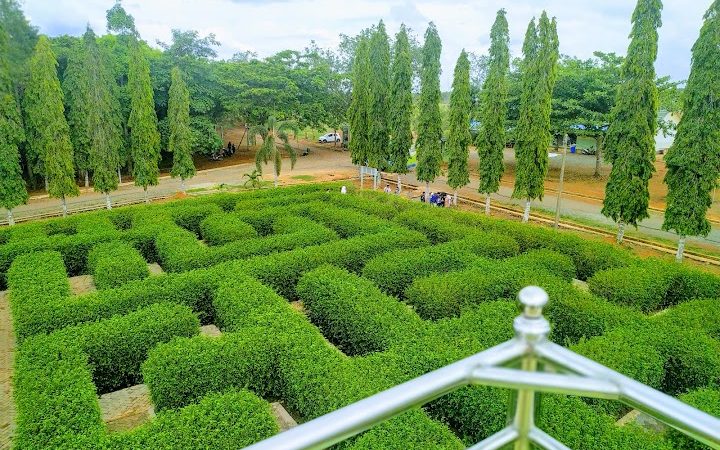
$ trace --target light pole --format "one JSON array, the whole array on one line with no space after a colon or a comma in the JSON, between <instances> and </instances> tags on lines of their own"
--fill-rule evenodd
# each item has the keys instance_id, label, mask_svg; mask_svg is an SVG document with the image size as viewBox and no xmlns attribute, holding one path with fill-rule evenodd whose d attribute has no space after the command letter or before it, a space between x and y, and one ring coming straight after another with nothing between
<instances>
[{"instance_id":1,"label":"light pole","mask_svg":"<svg viewBox=\"0 0 720 450\"><path fill-rule=\"evenodd\" d=\"M565 167L567 151L568 135L565 133L564 137L562 158L560 176L558 189L557 194L556 211L555 213L554 228L557 229L559 225L560 213L563 188Z\"/></svg>"}]
</instances>

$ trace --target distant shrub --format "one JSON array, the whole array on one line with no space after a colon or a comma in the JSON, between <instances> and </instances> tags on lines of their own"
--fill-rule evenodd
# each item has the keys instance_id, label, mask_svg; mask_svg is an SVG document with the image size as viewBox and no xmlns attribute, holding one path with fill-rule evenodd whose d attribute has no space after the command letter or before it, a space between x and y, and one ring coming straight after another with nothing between
<instances>
[{"instance_id":1,"label":"distant shrub","mask_svg":"<svg viewBox=\"0 0 720 450\"><path fill-rule=\"evenodd\" d=\"M88 256L88 265L92 271L95 285L99 289L107 289L119 287L131 281L144 279L149 276L149 270L146 261L138 251L127 243L116 241L97 245L90 252Z\"/></svg>"}]
</instances>

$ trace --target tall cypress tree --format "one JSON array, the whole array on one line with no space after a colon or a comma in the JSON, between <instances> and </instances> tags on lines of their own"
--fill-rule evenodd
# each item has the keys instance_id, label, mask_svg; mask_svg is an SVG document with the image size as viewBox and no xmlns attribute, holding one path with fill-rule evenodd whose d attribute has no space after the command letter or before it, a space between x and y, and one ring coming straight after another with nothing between
<instances>
[{"instance_id":1,"label":"tall cypress tree","mask_svg":"<svg viewBox=\"0 0 720 450\"><path fill-rule=\"evenodd\" d=\"M390 86L390 50L384 22L381 20L372 35L370 41L370 50L369 55L370 61L369 96L369 115L371 119L369 123L369 146L368 161L370 166L380 170L386 169L389 154L388 145L390 130L389 122L390 104L389 100ZM377 189L377 177L374 177L373 189Z\"/></svg>"},{"instance_id":2,"label":"tall cypress tree","mask_svg":"<svg viewBox=\"0 0 720 450\"><path fill-rule=\"evenodd\" d=\"M189 112L190 104L189 92L182 73L178 67L173 67L171 74L171 85L169 93L168 113L170 133L168 146L173 155L173 165L171 173L172 177L181 177L181 191L185 193L185 180L194 176L196 171L192 157L192 131L190 127L190 116Z\"/></svg>"},{"instance_id":3,"label":"tall cypress tree","mask_svg":"<svg viewBox=\"0 0 720 450\"><path fill-rule=\"evenodd\" d=\"M402 191L401 174L407 173L407 163L410 156L410 150L413 138L411 129L412 117L412 93L413 71L409 40L405 26L401 24L401 28L395 37L394 56L392 64L392 83L390 97L390 111L391 137L389 151L390 170L398 175L398 192Z\"/></svg>"},{"instance_id":4,"label":"tall cypress tree","mask_svg":"<svg viewBox=\"0 0 720 450\"><path fill-rule=\"evenodd\" d=\"M605 142L605 159L613 165L607 185L602 213L618 223L617 241L622 243L625 224L637 226L638 221L648 217L649 191L649 181L654 172L655 150L655 141L658 101L654 65L658 48L658 29L661 25L661 16L662 4L660 0L638 0L632 19L631 41L622 69L623 82L618 89L616 102Z\"/></svg>"},{"instance_id":5,"label":"tall cypress tree","mask_svg":"<svg viewBox=\"0 0 720 450\"><path fill-rule=\"evenodd\" d=\"M456 64L450 100L448 150L449 159L448 172L448 184L454 191L454 203L457 204L457 189L469 183L468 160L468 148L472 140L469 129L471 108L470 75L470 64L467 54L463 48Z\"/></svg>"},{"instance_id":6,"label":"tall cypress tree","mask_svg":"<svg viewBox=\"0 0 720 450\"><path fill-rule=\"evenodd\" d=\"M503 161L503 152L506 142L505 134L509 86L508 77L510 59L509 46L509 29L505 10L501 9L497 13L496 19L491 30L491 44L489 52L489 63L488 74L483 84L483 88L480 95L480 105L479 112L480 126L476 142L479 160L479 192L486 196L485 213L490 214L490 195L499 191L500 180L504 170Z\"/></svg>"},{"instance_id":7,"label":"tall cypress tree","mask_svg":"<svg viewBox=\"0 0 720 450\"><path fill-rule=\"evenodd\" d=\"M708 235L711 229L706 213L712 203L711 192L717 185L717 180L720 175L720 0L715 0L704 16L705 21L698 39L692 48L692 68L684 93L685 97L682 117L679 125L674 143L665 157L667 169L665 181L668 187L667 204L663 229L676 231L680 237L676 260L681 261L683 256L685 236Z\"/></svg>"},{"instance_id":8,"label":"tall cypress tree","mask_svg":"<svg viewBox=\"0 0 720 450\"><path fill-rule=\"evenodd\" d=\"M48 184L49 196L62 199L63 215L67 215L66 197L79 195L79 191L74 179L73 152L68 125L64 115L63 95L57 75L57 62L48 38L43 35L39 39L30 62L30 78L24 94L24 107L27 117L26 126L29 131L28 141L43 168Z\"/></svg>"},{"instance_id":9,"label":"tall cypress tree","mask_svg":"<svg viewBox=\"0 0 720 450\"><path fill-rule=\"evenodd\" d=\"M440 107L439 106L441 96L440 85L440 76L441 70L440 59L442 48L442 44L435 25L431 22L425 33L425 42L422 50L421 89L419 104L418 135L416 144L418 161L417 168L417 180L426 182L426 199L429 199L429 185L440 173L440 167L442 160L441 140L442 136Z\"/></svg>"},{"instance_id":10,"label":"tall cypress tree","mask_svg":"<svg viewBox=\"0 0 720 450\"><path fill-rule=\"evenodd\" d=\"M367 164L369 149L369 113L368 109L370 101L369 95L369 80L370 74L369 51L369 43L367 38L361 37L358 43L353 63L351 104L348 113L350 121L350 126L351 138L349 143L349 147L351 154L352 163L361 166L361 188L362 186L362 167Z\"/></svg>"},{"instance_id":11,"label":"tall cypress tree","mask_svg":"<svg viewBox=\"0 0 720 450\"><path fill-rule=\"evenodd\" d=\"M523 51L525 56L522 66L522 88L520 114L516 131L517 135L515 151L517 163L515 186L512 197L526 199L523 221L528 222L531 200L538 198L542 199L544 192L544 180L548 167L548 148L552 139L550 132L550 116L552 109L552 93L555 85L557 60L559 56L559 47L555 19L550 20L544 11L537 28L532 20L527 31Z\"/></svg>"},{"instance_id":12,"label":"tall cypress tree","mask_svg":"<svg viewBox=\"0 0 720 450\"><path fill-rule=\"evenodd\" d=\"M28 195L22 175L22 170L20 166L19 147L25 140L25 134L23 129L18 106L15 97L7 57L8 36L4 30L0 30L0 206L8 209L8 220L10 225L14 225L14 219L12 213L13 208L27 202Z\"/></svg>"},{"instance_id":13,"label":"tall cypress tree","mask_svg":"<svg viewBox=\"0 0 720 450\"><path fill-rule=\"evenodd\" d=\"M120 106L114 91L115 82L109 70L107 62L98 45L93 31L89 26L83 38L86 54L86 67L89 81L88 99L91 106L87 119L87 128L90 141L90 164L93 171L93 177L94 191L105 193L107 209L111 209L110 192L117 189L119 181L117 171L120 166L120 155L123 145L122 125L120 119Z\"/></svg>"},{"instance_id":14,"label":"tall cypress tree","mask_svg":"<svg viewBox=\"0 0 720 450\"><path fill-rule=\"evenodd\" d=\"M86 45L84 39L76 42L70 51L62 85L64 96L67 121L70 128L70 137L74 153L74 161L77 169L85 178L85 186L89 187L90 151L91 147L88 122L88 117L93 106L90 100L90 88L89 71Z\"/></svg>"},{"instance_id":15,"label":"tall cypress tree","mask_svg":"<svg viewBox=\"0 0 720 450\"><path fill-rule=\"evenodd\" d=\"M158 164L160 157L160 137L157 126L157 118L154 107L153 92L151 82L148 62L144 55L140 42L134 41L131 46L131 51L128 82L131 100L131 109L128 123L130 130L131 153L133 161L133 173L136 185L144 188L146 202L149 202L147 192L148 186L154 186L158 184L158 177L159 173Z\"/></svg>"}]
</instances>

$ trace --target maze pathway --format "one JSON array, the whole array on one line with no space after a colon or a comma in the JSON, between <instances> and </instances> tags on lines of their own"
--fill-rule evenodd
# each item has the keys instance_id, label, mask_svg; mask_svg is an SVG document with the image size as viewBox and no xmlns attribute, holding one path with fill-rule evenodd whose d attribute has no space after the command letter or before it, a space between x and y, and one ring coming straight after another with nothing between
<instances>
[{"instance_id":1,"label":"maze pathway","mask_svg":"<svg viewBox=\"0 0 720 450\"><path fill-rule=\"evenodd\" d=\"M7 291L0 291L0 449L11 449L11 441L15 427L15 405L12 394L12 372L14 361L15 342L9 304L9 296Z\"/></svg>"}]
</instances>

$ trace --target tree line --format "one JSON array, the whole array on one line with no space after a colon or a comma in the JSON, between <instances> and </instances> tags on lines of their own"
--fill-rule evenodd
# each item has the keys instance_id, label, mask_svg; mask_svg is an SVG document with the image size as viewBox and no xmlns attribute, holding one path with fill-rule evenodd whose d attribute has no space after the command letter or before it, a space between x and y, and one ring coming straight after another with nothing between
<instances>
[{"instance_id":1,"label":"tree line","mask_svg":"<svg viewBox=\"0 0 720 450\"><path fill-rule=\"evenodd\" d=\"M498 192L503 170L503 150L512 139L517 162L513 197L525 200L524 221L528 221L532 200L544 198L544 181L548 168L548 147L563 134L583 132L598 139L598 167L601 152L612 166L601 213L618 223L617 242L622 243L626 224L635 226L649 215L649 182L655 170L655 138L658 128L667 126L657 120L659 105L683 112L674 143L666 155L668 196L663 228L680 235L677 259L681 261L686 235L708 236L710 229L707 213L720 171L720 0L714 0L704 16L704 24L693 48L691 74L684 89L667 77L658 78L655 71L662 6L661 0L639 0L633 13L629 47L625 58L599 52L587 61L560 55L556 20L544 13L529 23L522 49L523 59L511 61L506 10L499 10L491 30L489 55L475 64L481 66L480 77L470 75L472 63L463 49L455 67L449 110L446 121L441 117L440 62L442 43L435 26L430 22L421 51L418 106L416 125L417 179L425 183L425 194L428 199L429 183L438 178L443 160L447 160L447 184L455 191L469 183L468 152L474 142L479 156L479 192L486 196L486 213L490 211L490 195ZM383 21L360 37L353 64L350 114L352 162L399 175L408 172L406 163L412 143L411 117L412 87L405 28L401 27L391 53ZM480 125L473 142L469 129L473 117Z\"/></svg>"}]
</instances>

